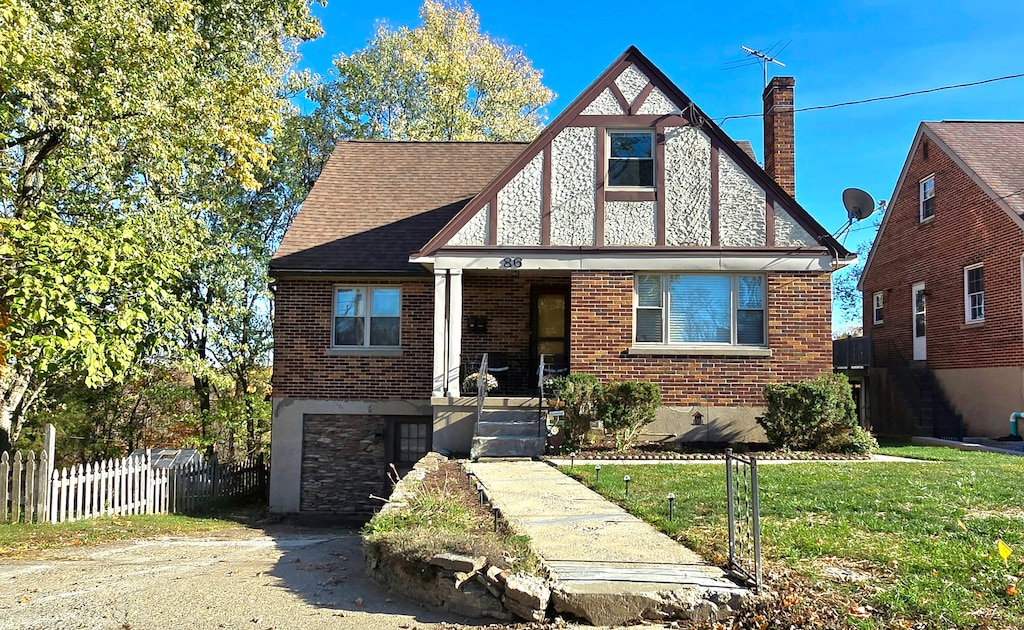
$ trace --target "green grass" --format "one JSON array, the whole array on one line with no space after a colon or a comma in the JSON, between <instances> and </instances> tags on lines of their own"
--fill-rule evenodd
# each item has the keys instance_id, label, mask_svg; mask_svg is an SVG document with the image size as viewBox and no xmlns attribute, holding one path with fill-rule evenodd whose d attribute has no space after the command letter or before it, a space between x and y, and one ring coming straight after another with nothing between
<instances>
[{"instance_id":1,"label":"green grass","mask_svg":"<svg viewBox=\"0 0 1024 630\"><path fill-rule=\"evenodd\" d=\"M886 446L881 453L928 460L909 463L807 463L759 466L763 558L766 566L798 575L811 587L844 594L843 603L875 609L869 619L847 619L853 625L866 628L897 627L906 620L928 627L1024 627L1024 595L1013 596L1006 593L1016 576L1024 586L1024 458L930 447ZM724 464L603 467L598 491L722 565L727 555L727 538ZM857 583L830 582L820 571L830 565L856 570L870 577ZM593 487L594 467L577 465L570 473ZM996 551L998 538L1015 550L1005 564ZM668 521L666 494L675 493L675 521ZM624 499L623 475L631 475L629 500Z\"/></svg>"},{"instance_id":2,"label":"green grass","mask_svg":"<svg viewBox=\"0 0 1024 630\"><path fill-rule=\"evenodd\" d=\"M95 518L57 524L0 524L0 559L12 559L28 557L44 549L83 546L109 542L217 531L240 526L238 522L216 518L199 518L187 516L162 514Z\"/></svg>"}]
</instances>

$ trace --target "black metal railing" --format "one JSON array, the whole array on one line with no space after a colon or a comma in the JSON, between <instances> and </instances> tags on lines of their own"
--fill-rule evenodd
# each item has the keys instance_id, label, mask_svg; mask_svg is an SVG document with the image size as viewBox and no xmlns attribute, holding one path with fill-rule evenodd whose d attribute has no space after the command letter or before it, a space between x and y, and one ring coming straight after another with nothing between
<instances>
[{"instance_id":1,"label":"black metal railing","mask_svg":"<svg viewBox=\"0 0 1024 630\"><path fill-rule=\"evenodd\" d=\"M762 571L760 537L760 515L757 459L753 456L745 456L734 454L732 449L726 449L726 469L729 541L729 568L737 574L752 583L756 591L760 591L762 584Z\"/></svg>"}]
</instances>

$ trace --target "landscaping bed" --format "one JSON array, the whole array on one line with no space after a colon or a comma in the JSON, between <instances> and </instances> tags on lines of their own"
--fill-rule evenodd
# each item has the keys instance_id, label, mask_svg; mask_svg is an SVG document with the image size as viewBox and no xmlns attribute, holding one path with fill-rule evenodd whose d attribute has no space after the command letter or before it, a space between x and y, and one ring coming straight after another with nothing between
<instances>
[{"instance_id":1,"label":"landscaping bed","mask_svg":"<svg viewBox=\"0 0 1024 630\"><path fill-rule=\"evenodd\" d=\"M369 572L377 581L413 599L469 617L487 617L510 621L516 617L536 621L544 620L549 594L543 578L537 576L541 571L540 561L530 550L528 537L514 534L482 503L459 463L433 453L426 455L397 485L388 504L363 529L363 546Z\"/></svg>"},{"instance_id":2,"label":"landscaping bed","mask_svg":"<svg viewBox=\"0 0 1024 630\"><path fill-rule=\"evenodd\" d=\"M724 460L726 448L733 448L735 454L754 456L761 460L837 461L870 459L870 455L783 450L772 449L770 445L761 443L745 444L711 443L640 443L624 450L611 445L588 445L575 454L548 455L554 458L572 458L576 460L710 460Z\"/></svg>"}]
</instances>

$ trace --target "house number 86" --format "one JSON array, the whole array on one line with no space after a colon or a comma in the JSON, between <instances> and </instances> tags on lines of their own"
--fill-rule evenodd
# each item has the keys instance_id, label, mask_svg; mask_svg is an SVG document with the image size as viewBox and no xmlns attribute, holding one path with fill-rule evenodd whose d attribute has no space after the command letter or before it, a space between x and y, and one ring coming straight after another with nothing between
<instances>
[{"instance_id":1,"label":"house number 86","mask_svg":"<svg viewBox=\"0 0 1024 630\"><path fill-rule=\"evenodd\" d=\"M518 257L513 258L507 257L501 260L500 266L507 269L512 268L520 268L522 265L522 258Z\"/></svg>"}]
</instances>

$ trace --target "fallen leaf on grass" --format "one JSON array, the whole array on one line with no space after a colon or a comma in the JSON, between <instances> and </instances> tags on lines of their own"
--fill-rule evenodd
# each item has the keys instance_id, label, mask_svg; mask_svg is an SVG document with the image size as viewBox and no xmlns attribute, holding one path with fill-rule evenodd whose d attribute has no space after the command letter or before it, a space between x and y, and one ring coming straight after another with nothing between
<instances>
[{"instance_id":1,"label":"fallen leaf on grass","mask_svg":"<svg viewBox=\"0 0 1024 630\"><path fill-rule=\"evenodd\" d=\"M29 601L31 600L27 597L23 596L19 601L19 603L24 604L31 602Z\"/></svg>"}]
</instances>

